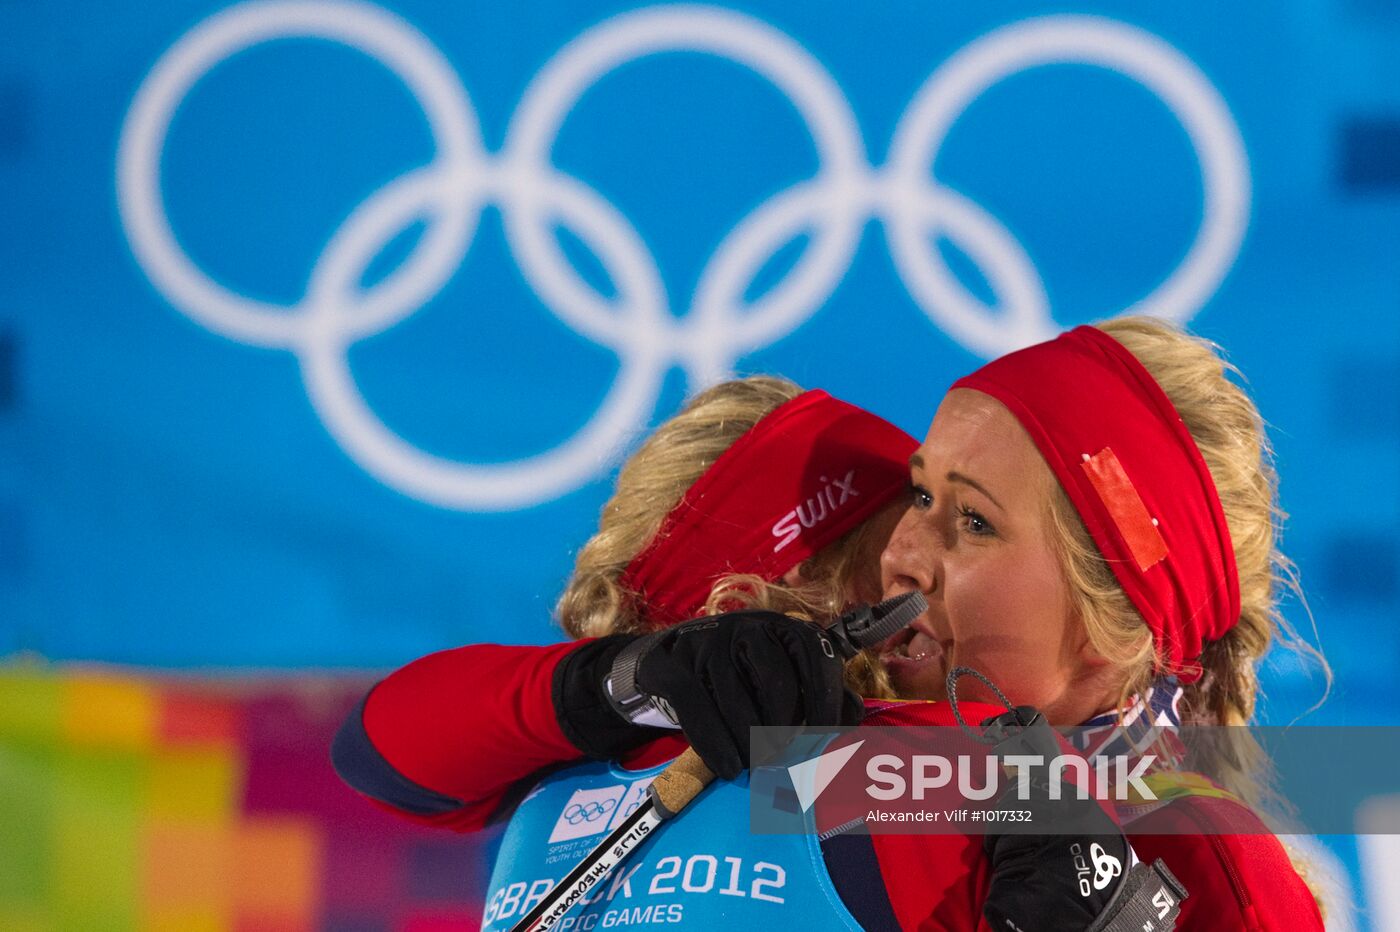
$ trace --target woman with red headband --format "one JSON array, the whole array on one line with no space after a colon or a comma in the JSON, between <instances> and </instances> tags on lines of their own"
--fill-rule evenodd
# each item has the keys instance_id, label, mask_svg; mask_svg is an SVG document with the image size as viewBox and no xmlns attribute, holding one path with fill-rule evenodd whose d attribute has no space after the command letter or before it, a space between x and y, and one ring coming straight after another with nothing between
<instances>
[{"instance_id":1,"label":"woman with red headband","mask_svg":"<svg viewBox=\"0 0 1400 932\"><path fill-rule=\"evenodd\" d=\"M421 822L467 832L483 827L508 801L510 790L540 769L584 758L623 758L640 765L672 757L684 746L673 731L637 726L619 717L600 690L603 673L632 636L726 608L762 589L760 608L830 620L851 602L877 600L879 589L878 555L905 497L907 460L918 441L872 414L816 391L804 392L785 380L759 377L721 384L698 396L650 437L624 466L595 536L583 547L559 608L561 623L575 642L543 647L479 644L429 655L400 669L375 686L338 734L332 757L344 780L375 801ZM725 627L728 644L705 639L710 649L687 669L644 670L668 681L654 686L682 713L689 741L718 775L731 778L747 765L748 735L741 718L768 725L807 719L824 725L859 719L860 700L842 688L842 665L823 654L815 628L772 614ZM878 665L859 658L850 665L852 683L869 694Z\"/></svg>"},{"instance_id":2,"label":"woman with red headband","mask_svg":"<svg viewBox=\"0 0 1400 932\"><path fill-rule=\"evenodd\" d=\"M920 589L931 607L885 658L900 694L944 699L944 677L954 666L972 666L1003 687L1014 703L1034 705L1055 725L1108 725L1110 734L1130 724L1240 725L1251 719L1258 688L1255 669L1276 631L1289 634L1278 608L1279 589L1292 575L1279 549L1275 481L1260 415L1210 345L1160 322L1135 317L1076 329L1053 340L996 360L955 384L938 409L926 439L910 461L914 499L882 555L885 595ZM1269 834L1243 801L1254 797L1252 776L1238 756L1204 761L1203 769L1215 782L1124 824L1140 857L1161 858L1189 890L1178 929L1320 930L1319 908L1277 838Z\"/></svg>"}]
</instances>

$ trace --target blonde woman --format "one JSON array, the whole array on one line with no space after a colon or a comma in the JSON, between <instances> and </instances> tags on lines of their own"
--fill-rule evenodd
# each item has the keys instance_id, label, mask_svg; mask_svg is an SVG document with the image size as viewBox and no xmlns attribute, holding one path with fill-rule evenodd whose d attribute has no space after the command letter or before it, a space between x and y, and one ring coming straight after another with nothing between
<instances>
[{"instance_id":1,"label":"blonde woman","mask_svg":"<svg viewBox=\"0 0 1400 932\"><path fill-rule=\"evenodd\" d=\"M926 439L911 460L913 501L882 555L884 592L923 591L931 606L885 660L901 694L941 699L947 672L957 666L975 667L1004 688L1013 702L1036 706L1057 726L1171 719L1187 724L1236 725L1250 721L1257 693L1256 666L1283 623L1278 606L1279 588L1292 578L1279 549L1275 481L1260 415L1211 346L1161 322L1139 318L1077 328L1055 340L1001 358L956 383L941 403ZM1160 856L1190 892L1178 929L1321 929L1319 908L1277 839L1267 834L1245 804L1254 794L1249 754L1205 760L1201 767L1219 786L1163 806L1127 826L1134 848L1146 861Z\"/></svg>"},{"instance_id":2,"label":"blonde woman","mask_svg":"<svg viewBox=\"0 0 1400 932\"><path fill-rule=\"evenodd\" d=\"M755 377L721 384L699 395L655 432L624 465L595 535L585 544L559 606L560 623L575 641L542 648L485 644L439 652L411 663L378 683L343 726L333 749L333 762L347 783L381 805L415 820L461 831L477 830L509 805L510 791L541 769L588 757L642 764L671 758L685 746L674 731L634 724L616 713L602 687L603 674L635 635L740 604L829 621L855 601L875 601L879 591L878 555L907 495L907 458L918 442L873 414L779 378ZM824 652L817 628L780 615L754 613L698 641L698 656L659 651L651 685L680 712L686 736L717 775L733 778L747 763L749 724L855 722L862 713L860 701L842 685L843 666ZM868 696L881 693L879 667L859 658L850 665L850 682Z\"/></svg>"}]
</instances>

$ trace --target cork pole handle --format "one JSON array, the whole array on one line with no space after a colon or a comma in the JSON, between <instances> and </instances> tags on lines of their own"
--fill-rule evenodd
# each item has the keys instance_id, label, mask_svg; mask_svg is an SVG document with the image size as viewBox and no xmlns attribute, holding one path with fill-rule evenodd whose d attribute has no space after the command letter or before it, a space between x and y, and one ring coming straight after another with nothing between
<instances>
[{"instance_id":1,"label":"cork pole handle","mask_svg":"<svg viewBox=\"0 0 1400 932\"><path fill-rule=\"evenodd\" d=\"M648 791L657 812L663 819L670 818L679 813L715 779L715 774L707 767L693 748L687 748L653 781Z\"/></svg>"}]
</instances>

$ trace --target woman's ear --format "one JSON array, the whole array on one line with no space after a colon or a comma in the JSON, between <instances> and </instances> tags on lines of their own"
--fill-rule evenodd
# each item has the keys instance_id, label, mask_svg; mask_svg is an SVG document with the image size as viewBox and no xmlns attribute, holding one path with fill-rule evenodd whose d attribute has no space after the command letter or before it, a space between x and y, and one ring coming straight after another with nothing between
<instances>
[{"instance_id":1,"label":"woman's ear","mask_svg":"<svg viewBox=\"0 0 1400 932\"><path fill-rule=\"evenodd\" d=\"M1077 689L1087 696L1103 692L1104 700L1102 711L1117 705L1119 692L1123 689L1126 678L1125 672L1117 663L1105 657L1095 648L1085 632L1085 637L1077 652L1078 672L1076 677ZM1151 633L1144 631L1143 637L1146 643L1151 644Z\"/></svg>"},{"instance_id":2,"label":"woman's ear","mask_svg":"<svg viewBox=\"0 0 1400 932\"><path fill-rule=\"evenodd\" d=\"M1097 650L1092 641L1085 633L1077 652L1077 659L1083 668L1087 670L1097 670L1111 663Z\"/></svg>"},{"instance_id":3,"label":"woman's ear","mask_svg":"<svg viewBox=\"0 0 1400 932\"><path fill-rule=\"evenodd\" d=\"M802 574L802 564L798 564L782 575L781 581L790 588L796 588L802 586L808 581Z\"/></svg>"},{"instance_id":4,"label":"woman's ear","mask_svg":"<svg viewBox=\"0 0 1400 932\"><path fill-rule=\"evenodd\" d=\"M1097 650L1086 634L1083 641L1078 647L1076 658L1084 668L1096 670L1103 667L1116 665L1115 661L1105 657ZM1145 631L1142 635L1141 645L1149 648L1152 640L1151 633Z\"/></svg>"}]
</instances>

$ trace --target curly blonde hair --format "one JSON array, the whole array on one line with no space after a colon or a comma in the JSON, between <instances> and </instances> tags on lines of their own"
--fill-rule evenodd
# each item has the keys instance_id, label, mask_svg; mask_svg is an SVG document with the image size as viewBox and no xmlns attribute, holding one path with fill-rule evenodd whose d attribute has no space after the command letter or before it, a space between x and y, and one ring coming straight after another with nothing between
<instances>
[{"instance_id":1,"label":"curly blonde hair","mask_svg":"<svg viewBox=\"0 0 1400 932\"><path fill-rule=\"evenodd\" d=\"M682 411L661 425L623 465L612 497L604 504L597 531L577 553L574 571L558 603L557 616L565 632L574 639L650 631L652 625L638 613L638 596L624 587L620 579L629 563L652 540L665 518L690 487L723 452L774 409L804 391L790 380L766 376L754 376L721 383L691 398ZM745 608L777 611L820 624L839 616L853 592L865 599L879 594L878 556L884 542L880 532L886 523L878 516L863 523L801 565L799 586L786 586L739 574L716 581L705 606L707 615ZM863 696L891 697L892 691L879 661L863 653L847 663L847 684Z\"/></svg>"}]
</instances>

